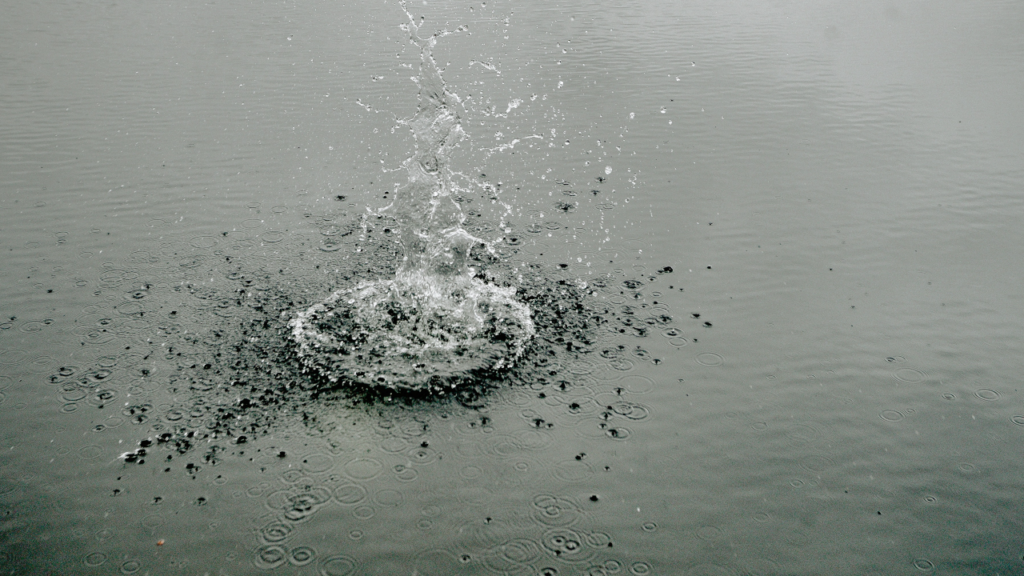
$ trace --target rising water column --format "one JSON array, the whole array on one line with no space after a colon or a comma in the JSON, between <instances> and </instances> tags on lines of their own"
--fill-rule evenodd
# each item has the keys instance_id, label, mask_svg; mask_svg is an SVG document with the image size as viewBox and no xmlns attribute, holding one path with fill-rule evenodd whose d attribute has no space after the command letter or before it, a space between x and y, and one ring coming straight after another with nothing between
<instances>
[{"instance_id":1,"label":"rising water column","mask_svg":"<svg viewBox=\"0 0 1024 576\"><path fill-rule=\"evenodd\" d=\"M443 393L507 369L524 353L535 331L529 307L515 299L515 287L498 286L475 277L467 262L471 248L487 242L471 235L462 227L465 217L455 197L470 191L459 188L449 166L451 155L466 139L455 107L460 104L457 95L449 91L431 52L439 38L449 34L446 30L422 39L415 19L406 11L409 21L403 28L420 51L418 110L411 119L403 121L413 133L415 149L405 163L407 182L399 187L391 211L399 227L403 254L394 279L378 279L339 289L322 302L296 314L290 325L305 370L323 378L328 384L384 387L399 391Z\"/></svg>"}]
</instances>

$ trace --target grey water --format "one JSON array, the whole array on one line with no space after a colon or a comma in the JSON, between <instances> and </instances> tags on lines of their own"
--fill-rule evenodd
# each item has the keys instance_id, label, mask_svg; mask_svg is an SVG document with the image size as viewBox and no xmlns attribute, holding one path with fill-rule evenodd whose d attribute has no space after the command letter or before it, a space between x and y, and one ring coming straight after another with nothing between
<instances>
[{"instance_id":1,"label":"grey water","mask_svg":"<svg viewBox=\"0 0 1024 576\"><path fill-rule=\"evenodd\" d=\"M439 39L433 51L466 133L450 163L471 191L460 202L466 232L496 245L501 258L588 286L602 325L590 351L548 363L530 384L503 385L474 402L365 405L326 399L288 408L248 441L209 437L182 453L154 443L138 464L140 442L185 424L200 431L233 401L217 378L194 378L231 349L217 339L255 316L243 303L279 292L297 313L366 272L368 254L394 240L374 224L407 179L403 165L417 147L406 121L418 110L420 50L411 44L399 3L287 2L80 3L57 1L5 5L0 35L0 572L15 574L877 574L1022 574L1024 409L1022 401L1024 194L1024 12L1017 3L895 2L419 2L407 7L424 32L464 29ZM249 325L245 343L274 339Z\"/></svg>"}]
</instances>

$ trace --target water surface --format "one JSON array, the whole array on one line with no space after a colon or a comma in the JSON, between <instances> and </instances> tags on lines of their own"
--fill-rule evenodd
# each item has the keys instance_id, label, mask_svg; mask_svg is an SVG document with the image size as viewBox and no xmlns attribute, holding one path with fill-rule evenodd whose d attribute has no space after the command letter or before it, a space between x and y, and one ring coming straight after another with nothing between
<instances>
[{"instance_id":1,"label":"water surface","mask_svg":"<svg viewBox=\"0 0 1024 576\"><path fill-rule=\"evenodd\" d=\"M5 253L0 291L0 567L16 574L65 573L534 574L1011 574L1024 572L1020 537L1023 413L1020 385L1024 307L1020 263L1024 132L1022 12L1016 4L751 2L606 6L576 2L427 2L408 6L428 30L469 28L441 39L434 50L468 136L452 159L452 168L501 192L493 200L480 192L461 205L467 232L496 243L500 259L524 272L521 293L580 286L599 321L591 343L526 362L521 373L491 391L428 403L292 392L284 319L354 281L395 273L393 243L373 215L391 203L416 142L404 123L417 110L419 50L410 44L401 5L274 2L255 5L227 2L166 5L57 3L9 6L0 25L0 249ZM258 410L240 411L239 428L213 438L242 397L261 398Z\"/></svg>"}]
</instances>

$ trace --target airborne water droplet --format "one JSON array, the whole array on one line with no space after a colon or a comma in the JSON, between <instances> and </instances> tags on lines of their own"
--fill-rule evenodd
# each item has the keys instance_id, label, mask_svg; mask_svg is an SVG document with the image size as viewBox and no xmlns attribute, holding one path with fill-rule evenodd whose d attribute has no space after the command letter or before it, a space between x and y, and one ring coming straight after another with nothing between
<instances>
[{"instance_id":1,"label":"airborne water droplet","mask_svg":"<svg viewBox=\"0 0 1024 576\"><path fill-rule=\"evenodd\" d=\"M471 192L459 185L449 165L450 157L466 137L456 110L460 98L448 90L432 52L441 33L424 38L419 35L421 24L407 11L410 41L420 49L419 102L416 115L399 123L409 127L415 140L415 152L403 163L409 180L395 191L394 204L388 208L396 219L403 253L395 279L381 279L338 290L322 302L296 315L289 325L305 368L326 378L330 384L356 383L402 390L436 392L454 388L467 381L511 366L523 353L534 332L530 309L515 298L516 290L480 280L466 263L471 250L477 246L491 247L488 242L469 233L462 226L466 218L457 199ZM519 105L522 100L512 100L506 113Z\"/></svg>"}]
</instances>

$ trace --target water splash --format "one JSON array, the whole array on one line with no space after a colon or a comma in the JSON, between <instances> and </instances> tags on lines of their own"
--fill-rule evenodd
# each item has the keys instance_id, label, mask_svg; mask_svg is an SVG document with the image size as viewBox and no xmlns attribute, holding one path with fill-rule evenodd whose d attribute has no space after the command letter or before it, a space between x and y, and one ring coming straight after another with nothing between
<instances>
[{"instance_id":1,"label":"water splash","mask_svg":"<svg viewBox=\"0 0 1024 576\"><path fill-rule=\"evenodd\" d=\"M480 278L469 264L470 250L481 245L490 250L489 244L462 228L466 218L457 200L471 191L460 186L450 163L452 155L466 139L457 111L461 101L447 86L432 53L438 39L451 33L446 30L421 38L420 26L402 3L409 21L401 28L409 33L410 42L420 49L418 110L412 118L401 122L410 128L416 145L413 155L404 162L408 181L396 190L395 201L387 210L393 214L399 230L403 255L394 278L366 282L334 292L329 298L296 315L289 325L304 367L326 378L332 384L354 383L409 391L442 392L511 367L522 356L535 332L530 309L516 299L515 287L495 285Z\"/></svg>"}]
</instances>

